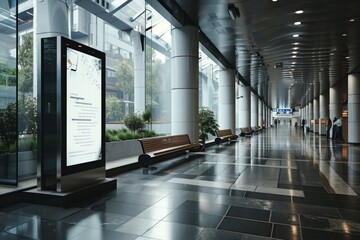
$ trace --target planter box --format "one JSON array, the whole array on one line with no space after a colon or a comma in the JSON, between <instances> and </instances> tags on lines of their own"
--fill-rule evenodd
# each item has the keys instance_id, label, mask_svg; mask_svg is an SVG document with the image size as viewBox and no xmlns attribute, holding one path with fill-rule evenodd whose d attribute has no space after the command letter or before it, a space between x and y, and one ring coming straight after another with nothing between
<instances>
[{"instance_id":1,"label":"planter box","mask_svg":"<svg viewBox=\"0 0 360 240\"><path fill-rule=\"evenodd\" d=\"M32 176L36 176L37 168L37 153L32 151L24 151L22 152L18 152L18 179L21 179ZM1 154L0 157L0 178L3 177L7 178L13 176L11 177L15 178L16 170L16 153L8 153L6 154Z\"/></svg>"},{"instance_id":2,"label":"planter box","mask_svg":"<svg viewBox=\"0 0 360 240\"><path fill-rule=\"evenodd\" d=\"M37 172L37 152L29 151L21 151L23 152L18 152L18 175L19 179L28 178L26 177L32 176L36 176Z\"/></svg>"},{"instance_id":3,"label":"planter box","mask_svg":"<svg viewBox=\"0 0 360 240\"><path fill-rule=\"evenodd\" d=\"M134 156L138 156L138 155L142 154L142 150L140 142L136 139L132 140L117 141L111 142L106 142L106 162Z\"/></svg>"}]
</instances>

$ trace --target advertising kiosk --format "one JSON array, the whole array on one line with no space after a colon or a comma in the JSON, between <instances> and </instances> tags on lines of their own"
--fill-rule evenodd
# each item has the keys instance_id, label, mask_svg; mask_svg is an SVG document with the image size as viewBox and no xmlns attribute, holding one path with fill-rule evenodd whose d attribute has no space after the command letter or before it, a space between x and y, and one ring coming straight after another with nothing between
<instances>
[{"instance_id":1,"label":"advertising kiosk","mask_svg":"<svg viewBox=\"0 0 360 240\"><path fill-rule=\"evenodd\" d=\"M38 97L39 105L38 109L39 125L38 150L38 187L37 191L42 191L44 197L44 191L53 196L59 196L60 202L66 203L66 197L72 198L83 191L92 192L104 191L116 188L116 180L105 178L105 53L68 39L61 36L41 39L41 80L38 87Z\"/></svg>"}]
</instances>

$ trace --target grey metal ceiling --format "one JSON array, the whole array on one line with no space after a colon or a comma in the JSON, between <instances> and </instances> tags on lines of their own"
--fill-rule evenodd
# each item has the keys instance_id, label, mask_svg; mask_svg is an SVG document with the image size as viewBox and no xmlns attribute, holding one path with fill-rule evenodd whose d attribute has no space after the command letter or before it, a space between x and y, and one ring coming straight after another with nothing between
<instances>
[{"instance_id":1,"label":"grey metal ceiling","mask_svg":"<svg viewBox=\"0 0 360 240\"><path fill-rule=\"evenodd\" d=\"M337 81L346 81L348 72L359 71L360 53L360 0L279 0L275 3L271 0L242 0L238 1L224 0L175 0L192 20L230 63L235 67L243 77L271 107L294 107L300 105L306 91L314 97L325 91ZM232 20L228 13L228 3L232 3L240 9L241 17L237 20ZM303 14L295 14L296 10L303 10ZM300 20L301 25L293 25ZM299 33L299 37L292 36Z\"/></svg>"}]
</instances>

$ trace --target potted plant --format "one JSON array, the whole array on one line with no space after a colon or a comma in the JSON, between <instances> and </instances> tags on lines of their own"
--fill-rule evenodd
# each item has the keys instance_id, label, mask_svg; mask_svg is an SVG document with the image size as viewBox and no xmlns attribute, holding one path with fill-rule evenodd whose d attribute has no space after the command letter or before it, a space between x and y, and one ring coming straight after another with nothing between
<instances>
[{"instance_id":1,"label":"potted plant","mask_svg":"<svg viewBox=\"0 0 360 240\"><path fill-rule=\"evenodd\" d=\"M204 149L205 147L205 142L208 138L208 134L210 134L214 136L216 135L216 130L218 130L219 126L217 123L214 113L209 109L205 107L201 107L199 111L199 137L203 146Z\"/></svg>"}]
</instances>

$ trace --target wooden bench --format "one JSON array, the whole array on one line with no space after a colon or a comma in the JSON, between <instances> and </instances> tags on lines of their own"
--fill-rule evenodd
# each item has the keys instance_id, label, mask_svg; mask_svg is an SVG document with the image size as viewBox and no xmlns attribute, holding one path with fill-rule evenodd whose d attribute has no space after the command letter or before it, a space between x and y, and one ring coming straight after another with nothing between
<instances>
[{"instance_id":1,"label":"wooden bench","mask_svg":"<svg viewBox=\"0 0 360 240\"><path fill-rule=\"evenodd\" d=\"M230 141L230 140L238 138L238 136L237 135L232 133L231 129L224 129L222 130L217 130L216 133L215 143L219 144L224 141Z\"/></svg>"},{"instance_id":2,"label":"wooden bench","mask_svg":"<svg viewBox=\"0 0 360 240\"><path fill-rule=\"evenodd\" d=\"M139 164L143 167L147 167L156 160L157 161L168 158L172 155L188 152L188 151L200 148L202 144L196 143L191 143L188 134L184 134L180 135L166 136L138 139L141 144L143 152L138 158Z\"/></svg>"},{"instance_id":3,"label":"wooden bench","mask_svg":"<svg viewBox=\"0 0 360 240\"><path fill-rule=\"evenodd\" d=\"M255 133L259 133L260 131L260 130L257 126L253 126L252 129L253 132Z\"/></svg>"},{"instance_id":4,"label":"wooden bench","mask_svg":"<svg viewBox=\"0 0 360 240\"><path fill-rule=\"evenodd\" d=\"M240 128L240 132L241 130L240 135L240 136L244 136L249 137L252 135L252 130L248 127L244 128Z\"/></svg>"}]
</instances>

